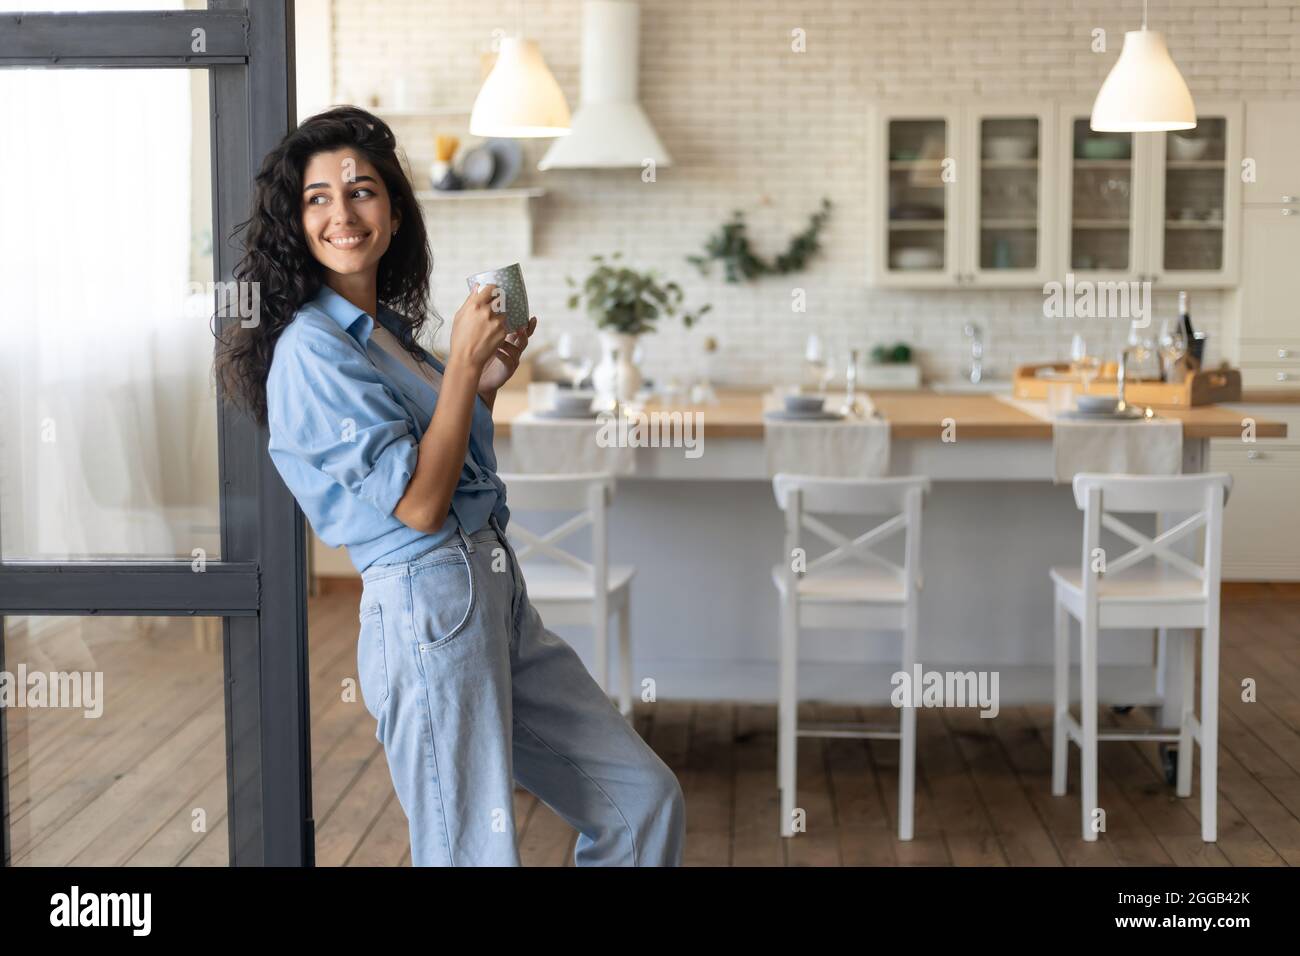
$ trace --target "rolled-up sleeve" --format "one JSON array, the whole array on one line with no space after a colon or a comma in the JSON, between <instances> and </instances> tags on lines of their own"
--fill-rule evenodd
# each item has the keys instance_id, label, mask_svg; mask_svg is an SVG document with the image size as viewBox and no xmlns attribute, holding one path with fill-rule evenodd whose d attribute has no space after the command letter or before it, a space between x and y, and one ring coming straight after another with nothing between
<instances>
[{"instance_id":1,"label":"rolled-up sleeve","mask_svg":"<svg viewBox=\"0 0 1300 956\"><path fill-rule=\"evenodd\" d=\"M364 353L354 343L319 330L305 329L292 336L287 331L277 346L267 386L270 453L295 455L386 515L392 515L415 470L419 450L409 417Z\"/></svg>"}]
</instances>

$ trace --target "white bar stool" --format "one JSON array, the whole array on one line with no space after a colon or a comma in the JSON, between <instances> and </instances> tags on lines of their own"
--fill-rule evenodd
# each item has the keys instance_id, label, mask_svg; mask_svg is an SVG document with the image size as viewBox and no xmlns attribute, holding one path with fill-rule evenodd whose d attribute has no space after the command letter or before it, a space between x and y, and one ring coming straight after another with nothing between
<instances>
[{"instance_id":1,"label":"white bar stool","mask_svg":"<svg viewBox=\"0 0 1300 956\"><path fill-rule=\"evenodd\" d=\"M631 565L608 565L606 512L613 495L615 480L608 473L581 473L557 475L499 474L507 489L507 501L512 513L506 529L524 571L530 600L544 615L547 625L589 624L594 631L595 676L602 689L609 693L609 615L617 611L621 683L620 710L625 717L632 716L632 668L630 642L630 583L636 569ZM514 512L578 512L545 535L536 534L519 523ZM584 561L556 543L590 524L592 561ZM524 560L534 552L550 561Z\"/></svg>"},{"instance_id":2,"label":"white bar stool","mask_svg":"<svg viewBox=\"0 0 1300 956\"><path fill-rule=\"evenodd\" d=\"M1190 796L1193 741L1201 746L1201 833L1205 842L1216 841L1218 690L1222 513L1233 481L1227 473L1163 476L1076 474L1073 485L1077 507L1085 513L1081 566L1053 567L1050 572L1055 588L1054 712L1052 794L1059 796L1066 793L1068 746L1071 740L1081 747L1082 837L1095 842L1099 829L1095 824L1098 784L1097 743L1104 740L1153 740L1179 743L1176 794ZM1183 654L1181 725L1176 729L1159 728L1149 732L1097 733L1098 632L1105 628L1184 628L1202 630L1201 711L1199 718L1193 713L1194 659L1190 651ZM1069 712L1069 617L1080 621L1080 721L1076 721ZM1113 516L1118 512L1179 516L1171 527L1151 539ZM1203 527L1205 531L1202 564L1171 548L1171 544ZM1136 547L1112 560L1099 542L1103 528ZM1156 559L1149 567L1128 570L1149 558Z\"/></svg>"},{"instance_id":3,"label":"white bar stool","mask_svg":"<svg viewBox=\"0 0 1300 956\"><path fill-rule=\"evenodd\" d=\"M899 731L861 723L797 724L797 675L799 634L802 627L902 631L901 669L910 674L917 659L917 596L921 585L920 542L922 500L930 481L923 477L866 479L814 477L781 473L772 480L777 503L785 515L785 554L771 572L782 604L778 733L778 777L781 800L781 836L793 836L798 737L845 737L899 740L899 840L913 839L916 707L902 707ZM816 514L890 515L887 520L853 540L812 516ZM794 550L802 548L804 528L836 547L806 564L804 572L794 571ZM901 532L905 533L904 562L901 567L876 554L871 547ZM826 568L857 558L857 567L827 572Z\"/></svg>"}]
</instances>

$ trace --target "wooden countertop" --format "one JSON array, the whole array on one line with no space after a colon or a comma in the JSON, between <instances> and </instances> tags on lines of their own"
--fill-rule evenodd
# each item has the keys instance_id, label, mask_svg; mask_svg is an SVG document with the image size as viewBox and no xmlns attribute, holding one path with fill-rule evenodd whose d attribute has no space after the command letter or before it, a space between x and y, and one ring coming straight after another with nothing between
<instances>
[{"instance_id":1,"label":"wooden countertop","mask_svg":"<svg viewBox=\"0 0 1300 956\"><path fill-rule=\"evenodd\" d=\"M1258 390L1244 390L1240 404L1300 404L1300 389L1286 389L1272 390L1258 389Z\"/></svg>"},{"instance_id":2,"label":"wooden countertop","mask_svg":"<svg viewBox=\"0 0 1300 956\"><path fill-rule=\"evenodd\" d=\"M1052 425L990 395L939 393L924 389L905 391L870 391L870 395L881 415L891 423L891 436L896 439L941 440L944 418L955 420L959 438L1051 440ZM657 400L646 405L646 411L703 411L704 427L709 438L763 438L762 392L720 388L718 405L677 404L670 408ZM1159 417L1181 419L1185 438L1193 439L1241 436L1241 414L1218 406L1202 406L1190 409L1158 409ZM494 406L494 423L497 436L509 436L512 419L527 409L527 393L523 390L506 390L499 393ZM1256 435L1260 438L1280 438L1288 436L1285 422L1256 421Z\"/></svg>"}]
</instances>

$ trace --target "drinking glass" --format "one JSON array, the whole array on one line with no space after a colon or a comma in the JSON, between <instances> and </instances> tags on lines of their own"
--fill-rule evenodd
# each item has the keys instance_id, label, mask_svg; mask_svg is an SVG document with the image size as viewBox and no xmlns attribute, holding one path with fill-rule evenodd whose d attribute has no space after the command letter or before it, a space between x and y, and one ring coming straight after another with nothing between
<instances>
[{"instance_id":1,"label":"drinking glass","mask_svg":"<svg viewBox=\"0 0 1300 956\"><path fill-rule=\"evenodd\" d=\"M556 352L561 361L561 365L565 374L571 381L572 387L576 390L580 387L582 382L592 371L595 363L591 357L578 347L572 334L567 331L560 335L556 348Z\"/></svg>"},{"instance_id":2,"label":"drinking glass","mask_svg":"<svg viewBox=\"0 0 1300 956\"><path fill-rule=\"evenodd\" d=\"M838 351L828 348L824 352L825 361L821 373L820 388L822 395L829 395L829 389L836 376L836 364L840 361Z\"/></svg>"},{"instance_id":3,"label":"drinking glass","mask_svg":"<svg viewBox=\"0 0 1300 956\"><path fill-rule=\"evenodd\" d=\"M820 388L824 395L828 386L830 377L833 373L829 355L819 335L810 332L806 342L804 358L806 383Z\"/></svg>"},{"instance_id":4,"label":"drinking glass","mask_svg":"<svg viewBox=\"0 0 1300 956\"><path fill-rule=\"evenodd\" d=\"M1149 336L1143 336L1135 343L1131 343L1128 348L1130 358L1126 372L1128 378L1134 381L1160 381L1162 372L1160 365L1160 357L1153 339Z\"/></svg>"},{"instance_id":5,"label":"drinking glass","mask_svg":"<svg viewBox=\"0 0 1300 956\"><path fill-rule=\"evenodd\" d=\"M1071 359L1072 369L1079 379L1081 384L1080 394L1088 394L1090 383L1094 380L1100 369L1101 361L1100 356L1090 353L1085 340L1081 334L1075 333L1072 339L1071 348Z\"/></svg>"}]
</instances>

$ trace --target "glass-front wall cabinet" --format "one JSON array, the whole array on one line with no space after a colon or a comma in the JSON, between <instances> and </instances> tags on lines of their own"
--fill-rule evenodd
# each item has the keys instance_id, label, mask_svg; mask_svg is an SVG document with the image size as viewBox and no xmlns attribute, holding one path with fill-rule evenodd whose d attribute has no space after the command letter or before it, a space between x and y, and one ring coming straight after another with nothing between
<instances>
[{"instance_id":1,"label":"glass-front wall cabinet","mask_svg":"<svg viewBox=\"0 0 1300 956\"><path fill-rule=\"evenodd\" d=\"M1091 103L1045 104L1008 101L961 105L914 104L877 106L871 168L873 203L872 277L875 284L899 288L975 286L1029 288L1068 274L1097 281L1152 281L1162 288L1231 287L1238 281L1243 154L1241 104L1198 102L1198 126L1187 131L1134 133L1093 131L1090 123Z\"/></svg>"},{"instance_id":2,"label":"glass-front wall cabinet","mask_svg":"<svg viewBox=\"0 0 1300 956\"><path fill-rule=\"evenodd\" d=\"M1198 104L1198 121L1195 129L1162 133L1155 137L1153 154L1152 247L1149 268L1153 278L1185 286L1231 285L1237 281L1241 176L1241 111L1238 104Z\"/></svg>"},{"instance_id":3,"label":"glass-front wall cabinet","mask_svg":"<svg viewBox=\"0 0 1300 956\"><path fill-rule=\"evenodd\" d=\"M883 130L887 151L887 174L885 200L885 234L883 238L883 262L878 262L878 273L886 282L891 278L908 284L947 283L951 281L956 265L952 232L955 210L948 194L948 187L953 177L953 117L939 115L934 117L888 116L883 117Z\"/></svg>"},{"instance_id":4,"label":"glass-front wall cabinet","mask_svg":"<svg viewBox=\"0 0 1300 956\"><path fill-rule=\"evenodd\" d=\"M1038 123L1036 118L984 119L980 121L981 177L979 230L979 268L983 270L1023 270L1036 268L1039 262L1039 184Z\"/></svg>"},{"instance_id":5,"label":"glass-front wall cabinet","mask_svg":"<svg viewBox=\"0 0 1300 956\"><path fill-rule=\"evenodd\" d=\"M970 189L965 191L971 206L963 233L965 281L991 285L1043 281L1050 270L1050 263L1047 176L1053 153L1050 134L1050 112L1033 109L986 111L972 109L968 116L970 170L975 174Z\"/></svg>"},{"instance_id":6,"label":"glass-front wall cabinet","mask_svg":"<svg viewBox=\"0 0 1300 956\"><path fill-rule=\"evenodd\" d=\"M1219 270L1223 264L1224 181L1226 123L1224 118L1202 118L1194 130L1166 133L1163 178L1165 186L1162 223L1163 241L1162 268L1168 270Z\"/></svg>"},{"instance_id":7,"label":"glass-front wall cabinet","mask_svg":"<svg viewBox=\"0 0 1300 956\"><path fill-rule=\"evenodd\" d=\"M1092 132L1087 115L1072 115L1070 119L1069 154L1070 187L1066 225L1066 266L1075 273L1130 274L1139 268L1136 220L1137 159L1133 133Z\"/></svg>"}]
</instances>

